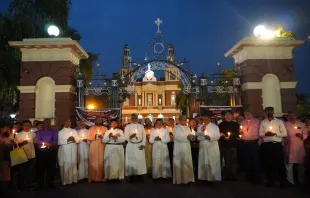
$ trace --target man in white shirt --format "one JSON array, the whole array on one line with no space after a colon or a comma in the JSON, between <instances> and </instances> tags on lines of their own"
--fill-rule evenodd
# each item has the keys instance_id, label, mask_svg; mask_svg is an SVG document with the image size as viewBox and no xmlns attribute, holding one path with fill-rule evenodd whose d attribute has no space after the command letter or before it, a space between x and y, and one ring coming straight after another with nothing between
<instances>
[{"instance_id":1,"label":"man in white shirt","mask_svg":"<svg viewBox=\"0 0 310 198\"><path fill-rule=\"evenodd\" d=\"M147 173L146 167L145 150L144 150L146 142L146 134L144 128L144 126L138 123L138 115L136 114L132 114L131 117L131 121L132 123L126 126L124 131L125 137L125 139L129 142L126 146L125 159L125 176L130 177L129 180L131 181L133 175L133 177L137 176L141 177L138 179L143 179L142 176L145 176Z\"/></svg>"},{"instance_id":2,"label":"man in white shirt","mask_svg":"<svg viewBox=\"0 0 310 198\"><path fill-rule=\"evenodd\" d=\"M287 132L285 127L283 121L280 120L274 117L274 107L266 107L265 109L267 118L262 121L260 127L259 136L263 138L262 149L265 173L267 180L266 187L270 187L274 185L274 183L276 172L278 173L278 179L280 183L281 188L285 188L287 183L286 179L286 175L284 162L284 158L282 142L283 137L287 137Z\"/></svg>"},{"instance_id":3,"label":"man in white shirt","mask_svg":"<svg viewBox=\"0 0 310 198\"><path fill-rule=\"evenodd\" d=\"M31 123L29 120L25 120L22 124L22 128L23 130L17 134L15 138L15 142L19 147L23 148L28 158L28 162L24 163L25 164L18 165L19 167L18 188L21 189L26 185L29 189L33 189L34 188L35 178L35 148L34 146L36 133L31 132Z\"/></svg>"}]
</instances>

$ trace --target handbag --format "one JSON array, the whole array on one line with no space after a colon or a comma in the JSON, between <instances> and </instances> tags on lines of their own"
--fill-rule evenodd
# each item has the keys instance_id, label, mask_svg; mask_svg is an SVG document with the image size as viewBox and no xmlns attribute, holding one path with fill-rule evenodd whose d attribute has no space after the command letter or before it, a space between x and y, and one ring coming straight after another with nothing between
<instances>
[{"instance_id":1,"label":"handbag","mask_svg":"<svg viewBox=\"0 0 310 198\"><path fill-rule=\"evenodd\" d=\"M23 148L20 148L18 147L14 149L14 146L12 151L10 151L11 167L21 164L28 162L28 158Z\"/></svg>"}]
</instances>

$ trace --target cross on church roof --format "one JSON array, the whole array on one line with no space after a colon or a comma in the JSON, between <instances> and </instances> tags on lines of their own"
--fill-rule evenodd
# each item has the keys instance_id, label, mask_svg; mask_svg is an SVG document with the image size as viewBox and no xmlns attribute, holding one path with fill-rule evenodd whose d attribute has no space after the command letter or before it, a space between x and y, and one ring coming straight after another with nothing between
<instances>
[{"instance_id":1,"label":"cross on church roof","mask_svg":"<svg viewBox=\"0 0 310 198\"><path fill-rule=\"evenodd\" d=\"M160 33L160 29L159 29L161 24L163 23L162 19L161 21L160 18L156 18L158 19L155 21L155 23L158 27L157 33Z\"/></svg>"}]
</instances>

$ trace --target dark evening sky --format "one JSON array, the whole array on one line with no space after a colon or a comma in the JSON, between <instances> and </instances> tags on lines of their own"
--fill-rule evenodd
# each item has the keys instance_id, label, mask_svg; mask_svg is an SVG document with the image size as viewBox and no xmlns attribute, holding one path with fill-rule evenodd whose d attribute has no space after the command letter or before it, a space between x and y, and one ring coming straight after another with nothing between
<instances>
[{"instance_id":1,"label":"dark evening sky","mask_svg":"<svg viewBox=\"0 0 310 198\"><path fill-rule=\"evenodd\" d=\"M224 53L228 51L233 45L246 36L252 36L253 28L257 25L262 24L273 27L282 24L287 31L294 31L300 40L307 40L307 34L310 29L310 0L158 0L154 1L146 0L72 0L72 6L70 18L70 25L78 30L82 36L80 43L86 50L100 54L100 64L104 72L110 74L118 70L121 64L122 51L124 44L128 44L131 49L132 60L143 58L149 42L155 34L157 28L154 22L159 16L163 21L161 28L166 44L172 43L175 47L177 59L182 60L185 56L190 62L191 70L199 75L203 72L208 74L216 71L216 65L219 61L224 68L233 67L233 58L224 58ZM295 76L298 82L298 91L310 93L308 86L310 82L310 43L306 42L304 46L299 47L295 52ZM1 0L1 12L7 5L9 0Z\"/></svg>"}]
</instances>

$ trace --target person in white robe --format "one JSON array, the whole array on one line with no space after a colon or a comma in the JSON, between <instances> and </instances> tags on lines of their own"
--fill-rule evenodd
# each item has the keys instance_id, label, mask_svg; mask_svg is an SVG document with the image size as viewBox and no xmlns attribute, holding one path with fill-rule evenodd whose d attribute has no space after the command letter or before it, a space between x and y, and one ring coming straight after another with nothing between
<instances>
[{"instance_id":1,"label":"person in white robe","mask_svg":"<svg viewBox=\"0 0 310 198\"><path fill-rule=\"evenodd\" d=\"M104 143L106 143L105 151L104 156L104 175L105 179L112 180L123 180L124 178L124 149L123 144L125 141L125 139L123 131L117 128L118 124L116 120L112 120L110 125L110 129L105 133L103 140Z\"/></svg>"},{"instance_id":2,"label":"person in white robe","mask_svg":"<svg viewBox=\"0 0 310 198\"><path fill-rule=\"evenodd\" d=\"M163 127L163 122L161 119L157 120L155 124L155 128L152 129L149 141L152 145L153 143L152 156L152 178L154 179L163 178L167 178L171 177L171 169L169 157L169 153L167 143L170 142L170 137L168 131L164 128Z\"/></svg>"},{"instance_id":3,"label":"person in white robe","mask_svg":"<svg viewBox=\"0 0 310 198\"><path fill-rule=\"evenodd\" d=\"M58 134L58 143L59 147L58 152L58 161L60 169L61 180L63 185L66 185L79 182L78 181L77 160L77 144L80 140L80 138L78 134L74 129L70 128L71 126L71 122L70 120L66 120L64 126L64 127Z\"/></svg>"},{"instance_id":4,"label":"person in white robe","mask_svg":"<svg viewBox=\"0 0 310 198\"><path fill-rule=\"evenodd\" d=\"M191 151L190 140L194 138L195 137L192 133L190 129L187 125L187 121L186 116L182 115L179 118L179 124L174 127L173 136L174 134L174 141L173 162L173 184L186 184L190 182L195 182L193 167Z\"/></svg>"},{"instance_id":5,"label":"person in white robe","mask_svg":"<svg viewBox=\"0 0 310 198\"><path fill-rule=\"evenodd\" d=\"M220 152L219 148L218 141L220 137L220 134L218 126L212 123L211 120L210 116L204 115L203 118L205 124L200 128L200 131L198 131L197 138L200 141L199 146L198 170L198 179L201 180L205 180L211 182L217 181L221 181L221 171Z\"/></svg>"},{"instance_id":6,"label":"person in white robe","mask_svg":"<svg viewBox=\"0 0 310 198\"><path fill-rule=\"evenodd\" d=\"M87 140L88 131L86 128L85 122L81 121L80 120L78 134L80 138L81 141L80 142L78 145L78 179L80 180L89 178L88 177L88 163L89 157L88 159L89 151L89 143Z\"/></svg>"},{"instance_id":7,"label":"person in white robe","mask_svg":"<svg viewBox=\"0 0 310 198\"><path fill-rule=\"evenodd\" d=\"M144 126L138 123L138 118L137 114L132 114L131 117L131 121L132 123L126 126L125 129L125 138L128 142L126 146L125 163L125 176L132 176L143 175L147 174L146 165L145 153L146 135L144 128Z\"/></svg>"}]
</instances>

